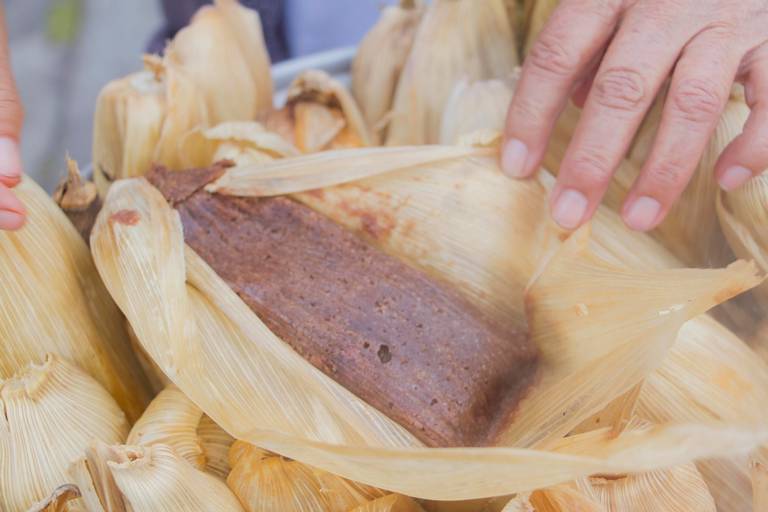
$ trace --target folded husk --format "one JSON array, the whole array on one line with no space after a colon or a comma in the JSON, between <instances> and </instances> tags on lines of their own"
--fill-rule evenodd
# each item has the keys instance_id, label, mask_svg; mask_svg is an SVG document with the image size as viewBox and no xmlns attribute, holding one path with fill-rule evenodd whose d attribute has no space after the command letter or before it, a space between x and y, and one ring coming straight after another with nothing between
<instances>
[{"instance_id":1,"label":"folded husk","mask_svg":"<svg viewBox=\"0 0 768 512\"><path fill-rule=\"evenodd\" d=\"M243 512L242 506L223 481L193 467L170 447L162 444L144 447L118 445L108 446L102 443L94 445L88 452L87 457L76 462L72 468L80 488L92 491L89 512L187 511L192 512Z\"/></svg>"},{"instance_id":2,"label":"folded husk","mask_svg":"<svg viewBox=\"0 0 768 512\"><path fill-rule=\"evenodd\" d=\"M52 196L57 205L61 208L86 242L89 240L91 230L97 214L101 207L101 203L95 184L82 176L76 162L67 156L67 175L58 185Z\"/></svg>"},{"instance_id":3,"label":"folded husk","mask_svg":"<svg viewBox=\"0 0 768 512\"><path fill-rule=\"evenodd\" d=\"M105 281L133 325L143 346L175 383L208 414L234 436L271 451L360 482L412 496L448 500L479 498L541 488L591 474L643 471L752 448L766 437L765 423L708 421L695 424L673 424L616 436L572 436L568 446L545 450L523 448L558 438L652 372L662 361L680 325L706 308L758 283L753 268L741 262L726 270L627 270L626 265L649 269L674 260L648 238L620 230L620 219L605 209L598 215L591 244L599 257L586 249L587 232L583 231L564 244L526 292L533 337L546 355L540 385L533 389L503 439L519 448L428 449L420 447L411 435L322 374L275 337L211 269L190 250L184 250L180 220L157 191L142 180L128 180L113 188L95 227L92 250ZM506 179L498 170L494 155L453 161L444 159L339 187L297 196L344 224L360 229L360 221L349 209L397 222L376 242L385 249L453 283L490 316L505 322L523 320L523 289L545 256L560 244L546 220L546 191L552 180L519 182ZM335 156L335 175L348 176L370 150L349 151ZM379 168L392 169L406 150L399 148L378 155ZM284 160L286 174L310 174L304 157ZM630 294L637 298L630 305L620 298ZM334 200L347 199L346 213ZM137 220L129 225L120 222L127 216Z\"/></svg>"},{"instance_id":4,"label":"folded husk","mask_svg":"<svg viewBox=\"0 0 768 512\"><path fill-rule=\"evenodd\" d=\"M207 125L208 121L205 103L201 92L185 73L174 66L168 66L154 58L146 58L145 63L147 69L110 82L101 90L96 103L92 150L92 160L95 183L102 198L111 183L118 179L142 175L148 171L154 162L177 168L180 164L177 147L181 136L198 125Z\"/></svg>"},{"instance_id":5,"label":"folded husk","mask_svg":"<svg viewBox=\"0 0 768 512\"><path fill-rule=\"evenodd\" d=\"M343 84L324 71L318 70L308 70L297 76L289 87L285 106L269 113L263 118L265 127L269 130L275 132L291 143L303 153L311 153L324 150L368 146L372 145L372 139L361 112L352 95Z\"/></svg>"},{"instance_id":6,"label":"folded husk","mask_svg":"<svg viewBox=\"0 0 768 512\"><path fill-rule=\"evenodd\" d=\"M417 28L423 14L423 6L420 0L402 0L398 4L385 7L382 11L378 21L365 36L360 43L351 66L351 91L358 104L375 144L380 144L386 137L387 116L391 109L397 84L409 53L410 53Z\"/></svg>"},{"instance_id":7,"label":"folded husk","mask_svg":"<svg viewBox=\"0 0 768 512\"><path fill-rule=\"evenodd\" d=\"M227 121L246 120L255 120L258 115L271 109L273 89L270 70L270 63L258 13L242 6L235 0L215 0L214 5L201 7L192 19L189 25L181 30L167 46L164 53L164 63L183 72L201 93L206 106L208 120L212 126Z\"/></svg>"},{"instance_id":8,"label":"folded husk","mask_svg":"<svg viewBox=\"0 0 768 512\"><path fill-rule=\"evenodd\" d=\"M206 471L224 478L229 470L227 451L234 440L210 420L204 421L204 413L176 387L171 384L156 396L130 431L125 444L139 446L151 446L157 444L163 444L171 447L180 456L184 458L197 469Z\"/></svg>"},{"instance_id":9,"label":"folded husk","mask_svg":"<svg viewBox=\"0 0 768 512\"><path fill-rule=\"evenodd\" d=\"M760 511L768 509L768 448L762 447L753 454L751 464L751 472L753 496L753 511Z\"/></svg>"},{"instance_id":10,"label":"folded husk","mask_svg":"<svg viewBox=\"0 0 768 512\"><path fill-rule=\"evenodd\" d=\"M279 456L269 455L257 447L238 441L233 447L230 456L232 470L227 479L227 483L248 512L257 512L277 510L286 510L312 512L323 512L346 511L385 495L383 491L347 480L323 471L312 468L297 461L286 460Z\"/></svg>"},{"instance_id":11,"label":"folded husk","mask_svg":"<svg viewBox=\"0 0 768 512\"><path fill-rule=\"evenodd\" d=\"M52 199L30 179L26 178L14 191L29 211L27 223L19 232L0 232L0 273L3 277L3 284L0 288L0 336L3 348L0 352L0 381L9 377L29 363L40 361L49 352L75 364L101 383L115 399L131 421L137 419L150 397L149 386L133 353L123 326L123 318L101 282L86 245L77 231Z\"/></svg>"},{"instance_id":12,"label":"folded husk","mask_svg":"<svg viewBox=\"0 0 768 512\"><path fill-rule=\"evenodd\" d=\"M456 84L462 79L481 80L504 77L513 71L518 61L514 37L503 0L435 0L429 5L417 30L414 42L396 89L386 141L387 145L433 144L439 142L442 116L446 104Z\"/></svg>"},{"instance_id":13,"label":"folded husk","mask_svg":"<svg viewBox=\"0 0 768 512\"><path fill-rule=\"evenodd\" d=\"M29 512L68 512L68 503L80 497L80 492L76 485L69 484L65 484L55 489L49 497L35 504L26 511Z\"/></svg>"},{"instance_id":14,"label":"folded husk","mask_svg":"<svg viewBox=\"0 0 768 512\"><path fill-rule=\"evenodd\" d=\"M94 438L113 443L122 442L129 430L125 416L113 399L99 383L74 366L50 354L41 365L32 364L7 380L0 381L0 408L4 413L0 418L0 508L5 512L25 511L38 501L47 499L56 488L69 482L66 472L70 461L81 454Z\"/></svg>"},{"instance_id":15,"label":"folded husk","mask_svg":"<svg viewBox=\"0 0 768 512\"><path fill-rule=\"evenodd\" d=\"M402 495L391 494L351 509L349 512L423 512L422 508L417 502L410 498Z\"/></svg>"},{"instance_id":16,"label":"folded husk","mask_svg":"<svg viewBox=\"0 0 768 512\"><path fill-rule=\"evenodd\" d=\"M228 160L238 163L252 163L267 162L273 159L298 155L299 151L290 143L277 134L266 130L261 124L255 122L233 121L205 129L201 128L189 132L182 140L180 146L180 154L184 169L208 166L217 161Z\"/></svg>"},{"instance_id":17,"label":"folded husk","mask_svg":"<svg viewBox=\"0 0 768 512\"><path fill-rule=\"evenodd\" d=\"M489 130L497 132L503 132L505 124L506 112L513 95L519 70L516 70L512 75L504 79L496 79L471 82L467 80L463 80L457 83L448 100L443 113L441 123L440 144L456 144L466 135L482 130Z\"/></svg>"}]
</instances>

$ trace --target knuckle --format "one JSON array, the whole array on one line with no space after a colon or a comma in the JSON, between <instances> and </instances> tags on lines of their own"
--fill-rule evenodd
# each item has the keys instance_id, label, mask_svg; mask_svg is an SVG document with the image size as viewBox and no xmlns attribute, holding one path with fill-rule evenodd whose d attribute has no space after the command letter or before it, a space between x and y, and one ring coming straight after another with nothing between
<instances>
[{"instance_id":1,"label":"knuckle","mask_svg":"<svg viewBox=\"0 0 768 512\"><path fill-rule=\"evenodd\" d=\"M24 119L24 111L22 106L14 89L0 86L0 131L4 135L15 135L19 131Z\"/></svg>"},{"instance_id":2,"label":"knuckle","mask_svg":"<svg viewBox=\"0 0 768 512\"><path fill-rule=\"evenodd\" d=\"M653 165L650 169L648 175L648 179L652 187L663 192L670 192L675 191L684 186L691 171L680 163L672 160L661 160Z\"/></svg>"},{"instance_id":3,"label":"knuckle","mask_svg":"<svg viewBox=\"0 0 768 512\"><path fill-rule=\"evenodd\" d=\"M695 124L711 122L719 116L724 101L724 94L718 90L718 86L708 79L684 79L673 92L671 105L679 116L685 120Z\"/></svg>"},{"instance_id":4,"label":"knuckle","mask_svg":"<svg viewBox=\"0 0 768 512\"><path fill-rule=\"evenodd\" d=\"M521 97L516 97L510 106L509 117L516 119L525 120L528 122L538 122L543 114L543 109L539 103L526 96L519 96Z\"/></svg>"},{"instance_id":5,"label":"knuckle","mask_svg":"<svg viewBox=\"0 0 768 512\"><path fill-rule=\"evenodd\" d=\"M642 109L647 97L645 82L642 75L637 71L630 68L617 67L608 69L601 73L597 78L593 87L596 102L602 106L616 110L635 112Z\"/></svg>"},{"instance_id":6,"label":"knuckle","mask_svg":"<svg viewBox=\"0 0 768 512\"><path fill-rule=\"evenodd\" d=\"M574 170L574 174L580 182L587 184L604 184L610 181L613 171L611 164L601 151L592 149L582 149L574 156L572 166Z\"/></svg>"},{"instance_id":7,"label":"knuckle","mask_svg":"<svg viewBox=\"0 0 768 512\"><path fill-rule=\"evenodd\" d=\"M575 72L578 65L578 57L569 52L562 42L568 39L560 35L563 31L558 28L559 21L554 21L555 25L550 27L542 33L537 42L533 45L525 63L533 70L560 77L565 77L572 76Z\"/></svg>"}]
</instances>

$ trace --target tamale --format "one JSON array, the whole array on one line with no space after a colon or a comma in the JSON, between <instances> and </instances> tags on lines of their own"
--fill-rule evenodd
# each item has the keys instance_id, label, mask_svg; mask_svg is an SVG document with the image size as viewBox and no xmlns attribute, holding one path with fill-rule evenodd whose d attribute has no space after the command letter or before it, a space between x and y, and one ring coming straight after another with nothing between
<instances>
[{"instance_id":1,"label":"tamale","mask_svg":"<svg viewBox=\"0 0 768 512\"><path fill-rule=\"evenodd\" d=\"M147 177L180 213L187 243L216 271L272 331L323 372L403 426L427 444L435 446L488 445L509 418L535 376L538 351L522 330L494 323L451 288L379 250L308 207L285 197L263 199L230 197L207 193L202 188L225 172L226 164L185 171L153 170ZM371 238L386 236L387 226L373 221L366 229Z\"/></svg>"}]
</instances>

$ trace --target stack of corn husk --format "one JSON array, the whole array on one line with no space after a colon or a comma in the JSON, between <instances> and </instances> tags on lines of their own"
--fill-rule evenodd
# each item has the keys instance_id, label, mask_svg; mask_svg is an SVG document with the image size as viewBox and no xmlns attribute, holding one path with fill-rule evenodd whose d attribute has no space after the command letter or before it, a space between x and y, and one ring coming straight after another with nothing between
<instances>
[{"instance_id":1,"label":"stack of corn husk","mask_svg":"<svg viewBox=\"0 0 768 512\"><path fill-rule=\"evenodd\" d=\"M258 18L231 0L217 0L172 41L164 57L146 59L147 71L107 85L98 102L94 140L95 179L104 201L90 237L93 260L78 232L34 184L26 180L19 189L30 211L30 224L18 234L0 234L0 261L12 283L0 295L0 326L7 351L0 354L0 396L6 416L0 427L0 509L85 511L185 510L420 511L432 512L702 510L761 510L768 500L764 444L768 442L768 368L748 344L704 312L746 290L765 308L766 245L763 184L721 196L703 180L654 237L627 232L615 210L644 157L659 117L650 114L613 188L591 225L569 236L547 220L547 196L555 181L546 170L531 181L510 181L497 169L498 135L515 80L515 41L530 41L557 2L485 0L402 1L386 10L363 44L353 66L352 93L321 71L301 74L290 87L286 104L275 109ZM319 371L274 334L184 241L179 218L156 189L138 177L155 162L176 169L205 166L224 159L235 162L207 191L226 196L291 196L358 234L382 250L452 285L493 321L527 325L544 358L540 378L494 446L444 449L424 447L411 433ZM100 209L94 190L71 163L69 177L55 199L75 221ZM709 150L714 156L733 135L744 113L743 98L735 93ZM555 171L579 113L571 109L561 121L546 164ZM707 226L701 244L690 249L692 215ZM740 261L707 250L726 238ZM159 393L149 405L150 387L138 361L141 357ZM694 270L685 265L726 267Z\"/></svg>"}]
</instances>

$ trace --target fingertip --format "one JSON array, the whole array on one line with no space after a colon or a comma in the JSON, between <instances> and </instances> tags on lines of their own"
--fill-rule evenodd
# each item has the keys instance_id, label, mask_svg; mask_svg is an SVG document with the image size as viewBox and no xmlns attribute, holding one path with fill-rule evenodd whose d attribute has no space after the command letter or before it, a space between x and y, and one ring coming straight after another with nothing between
<instances>
[{"instance_id":1,"label":"fingertip","mask_svg":"<svg viewBox=\"0 0 768 512\"><path fill-rule=\"evenodd\" d=\"M630 199L626 202L622 211L622 217L626 226L635 231L646 232L653 229L663 220L662 211L662 204L655 198L648 196L642 196Z\"/></svg>"},{"instance_id":2,"label":"fingertip","mask_svg":"<svg viewBox=\"0 0 768 512\"><path fill-rule=\"evenodd\" d=\"M14 187L21 181L22 169L22 164L20 150L17 141L9 137L0 137L0 183L8 187Z\"/></svg>"},{"instance_id":3,"label":"fingertip","mask_svg":"<svg viewBox=\"0 0 768 512\"><path fill-rule=\"evenodd\" d=\"M528 163L529 151L527 145L521 140L514 138L508 138L505 142L502 148L501 157L501 167L504 173L513 178L524 178L530 175L527 164Z\"/></svg>"},{"instance_id":4,"label":"fingertip","mask_svg":"<svg viewBox=\"0 0 768 512\"><path fill-rule=\"evenodd\" d=\"M26 223L26 215L20 212L11 210L0 210L0 230L7 230L12 231L20 229Z\"/></svg>"},{"instance_id":5,"label":"fingertip","mask_svg":"<svg viewBox=\"0 0 768 512\"><path fill-rule=\"evenodd\" d=\"M754 175L752 171L745 167L737 165L733 165L726 168L718 177L718 183L721 188L726 191L731 191L739 188L747 183Z\"/></svg>"},{"instance_id":6,"label":"fingertip","mask_svg":"<svg viewBox=\"0 0 768 512\"><path fill-rule=\"evenodd\" d=\"M588 220L587 214L589 209L589 202L586 196L578 190L572 189L564 189L556 192L553 196L550 209L553 220L563 229L571 230L575 230Z\"/></svg>"}]
</instances>

